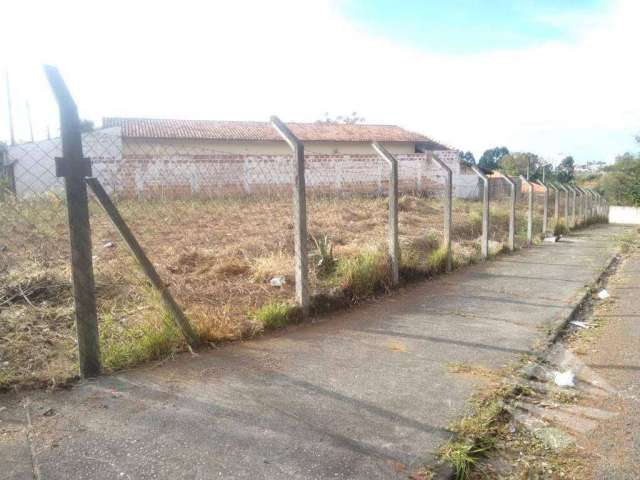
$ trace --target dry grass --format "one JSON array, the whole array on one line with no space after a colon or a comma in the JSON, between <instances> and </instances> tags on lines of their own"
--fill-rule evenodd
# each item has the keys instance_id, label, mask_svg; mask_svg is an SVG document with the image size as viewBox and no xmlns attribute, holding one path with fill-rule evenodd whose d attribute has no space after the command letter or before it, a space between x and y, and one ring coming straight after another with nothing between
<instances>
[{"instance_id":1,"label":"dry grass","mask_svg":"<svg viewBox=\"0 0 640 480\"><path fill-rule=\"evenodd\" d=\"M293 230L290 199L276 197L179 201L118 201L121 212L202 337L209 341L223 341L254 335L266 326L255 314L268 305L293 305ZM55 383L75 374L75 336L68 264L68 239L65 203L55 195L28 202L4 201L0 207L0 274L3 278L0 294L0 387L19 381ZM97 204L91 203L95 275L98 288L99 317L103 327L101 340L104 362L114 369L149 358L157 358L182 348L182 343L166 325L162 310L120 238ZM310 281L312 292L325 298L338 296L354 302L388 288L388 268L385 256L388 215L387 199L375 196L309 197L309 250L313 252L312 238L328 237L337 263L333 274L316 272L311 261ZM407 275L430 275L442 271L445 259L441 245L443 218L443 201L406 195L400 200L400 238L403 251L403 272ZM455 200L453 217L454 263L460 265L478 260L481 229L481 202ZM492 237L503 241L508 218L496 205ZM268 283L274 276L285 276L286 284L275 288ZM145 349L135 345L147 342Z\"/></svg>"}]
</instances>

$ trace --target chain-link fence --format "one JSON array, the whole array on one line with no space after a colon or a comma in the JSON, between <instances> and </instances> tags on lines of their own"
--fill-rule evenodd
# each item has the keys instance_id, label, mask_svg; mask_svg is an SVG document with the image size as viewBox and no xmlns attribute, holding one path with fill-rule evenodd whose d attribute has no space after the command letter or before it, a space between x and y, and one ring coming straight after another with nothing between
<instances>
[{"instance_id":1,"label":"chain-link fence","mask_svg":"<svg viewBox=\"0 0 640 480\"><path fill-rule=\"evenodd\" d=\"M84 157L90 159L91 175L101 185L159 275L160 285L131 253L131 243L122 239L122 226L114 227L114 212L106 213L103 201L90 192L88 204L97 313L102 364L111 369L162 356L185 347L177 320L167 313L165 293L169 290L202 340L212 342L242 338L267 328L286 324L300 314L296 292L301 270L296 271L296 239L296 159L284 142L263 146L228 144L224 149L219 142L198 138L127 135L116 125L78 134ZM77 371L77 339L75 325L68 209L65 187L69 188L69 165L55 159L63 156L63 140L57 138L2 148L0 176L0 272L6 279L0 288L0 359L11 359L11 369L0 370L0 386L19 378L54 382ZM306 150L304 160L305 189L303 217L308 233L301 243L308 252L308 279L313 313L353 302L391 288L393 281L389 259L394 237L390 215L390 162L379 150L367 145L368 151L344 154ZM394 153L393 164L397 159L400 271L404 279L443 272L447 267L445 224L448 188L452 191L451 236L454 266L476 261L482 255L484 175L461 162L456 150L422 153ZM501 251L508 242L511 195L510 182L498 175L487 178L489 200L489 255ZM527 187L516 179L516 246L526 244L528 201ZM541 232L542 197L535 191L534 232ZM564 194L559 194L559 213L564 218ZM555 198L550 191L550 216Z\"/></svg>"}]
</instances>

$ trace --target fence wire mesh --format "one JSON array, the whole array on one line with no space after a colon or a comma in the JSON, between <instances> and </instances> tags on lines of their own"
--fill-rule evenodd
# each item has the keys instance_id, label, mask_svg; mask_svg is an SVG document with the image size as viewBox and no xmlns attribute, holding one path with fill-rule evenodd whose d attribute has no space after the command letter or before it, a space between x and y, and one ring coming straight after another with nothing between
<instances>
[{"instance_id":1,"label":"fence wire mesh","mask_svg":"<svg viewBox=\"0 0 640 480\"><path fill-rule=\"evenodd\" d=\"M17 378L28 382L55 377L70 363L75 366L75 332L73 320L73 301L69 266L70 250L65 195L62 182L54 177L54 158L61 155L60 145L50 141L8 147L2 156L5 167L0 185L0 384L6 384ZM30 158L27 168L20 162L20 158ZM41 372L35 377L34 372Z\"/></svg>"},{"instance_id":2,"label":"fence wire mesh","mask_svg":"<svg viewBox=\"0 0 640 480\"><path fill-rule=\"evenodd\" d=\"M155 267L204 340L217 341L240 338L287 321L295 301L293 195L293 157L283 141L273 154L248 153L240 146L224 149L214 142L122 137L118 128L105 128L83 133L84 156L91 159L92 173L102 184ZM4 377L40 380L65 377L77 371L75 332L69 262L69 241L64 182L55 175L55 158L62 156L60 138L8 147L3 151L0 181L0 272L6 279L0 288L0 358L12 358L17 367ZM388 249L390 165L371 149L371 153L345 155L306 151L305 164L310 290L316 312L337 302L353 301L389 287ZM90 195L90 214L102 360L106 368L117 368L181 348L184 342L98 200ZM446 185L446 172L428 153L396 154L399 166L399 236L401 251L401 271L405 277L441 272L446 267L446 252L443 246ZM452 171L453 198L451 231L454 265L468 263L481 257L483 181L450 150L437 155ZM489 179L490 211L490 253L496 253L506 245L509 227L510 186L502 177ZM527 189L517 182L516 240L519 245L526 243ZM542 193L536 192L534 232L541 232ZM549 226L553 230L554 192L549 191ZM564 217L564 193L560 195L559 214Z\"/></svg>"}]
</instances>

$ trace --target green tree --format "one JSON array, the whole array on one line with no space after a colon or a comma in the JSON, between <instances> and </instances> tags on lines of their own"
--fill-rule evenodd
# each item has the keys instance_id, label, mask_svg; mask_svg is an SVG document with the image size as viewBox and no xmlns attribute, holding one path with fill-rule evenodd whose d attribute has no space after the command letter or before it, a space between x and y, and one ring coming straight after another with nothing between
<instances>
[{"instance_id":1,"label":"green tree","mask_svg":"<svg viewBox=\"0 0 640 480\"><path fill-rule=\"evenodd\" d=\"M575 162L572 156L566 156L560 163L556 168L555 171L558 181L565 183L573 182L575 179Z\"/></svg>"},{"instance_id":2,"label":"green tree","mask_svg":"<svg viewBox=\"0 0 640 480\"><path fill-rule=\"evenodd\" d=\"M522 175L526 177L529 171L529 179L534 180L542 179L542 166L540 158L535 154L528 152L515 152L507 155L502 158L499 163L500 170L507 175L514 176Z\"/></svg>"},{"instance_id":3,"label":"green tree","mask_svg":"<svg viewBox=\"0 0 640 480\"><path fill-rule=\"evenodd\" d=\"M509 155L509 150L505 147L496 147L485 151L481 157L478 162L478 166L482 168L490 170L494 170L498 168L500 161L504 156Z\"/></svg>"},{"instance_id":4,"label":"green tree","mask_svg":"<svg viewBox=\"0 0 640 480\"><path fill-rule=\"evenodd\" d=\"M604 168L604 173L598 180L597 188L611 204L624 205L640 206L640 155L635 155L630 153L626 153L617 157L613 165Z\"/></svg>"}]
</instances>

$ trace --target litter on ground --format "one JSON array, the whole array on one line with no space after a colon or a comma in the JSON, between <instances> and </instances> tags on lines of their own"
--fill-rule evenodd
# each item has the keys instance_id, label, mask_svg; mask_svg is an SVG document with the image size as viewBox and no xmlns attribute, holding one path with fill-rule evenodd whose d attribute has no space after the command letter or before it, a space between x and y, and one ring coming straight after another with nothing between
<instances>
[{"instance_id":1,"label":"litter on ground","mask_svg":"<svg viewBox=\"0 0 640 480\"><path fill-rule=\"evenodd\" d=\"M564 387L575 387L575 374L570 370L564 372L554 372L554 381L557 386Z\"/></svg>"}]
</instances>

